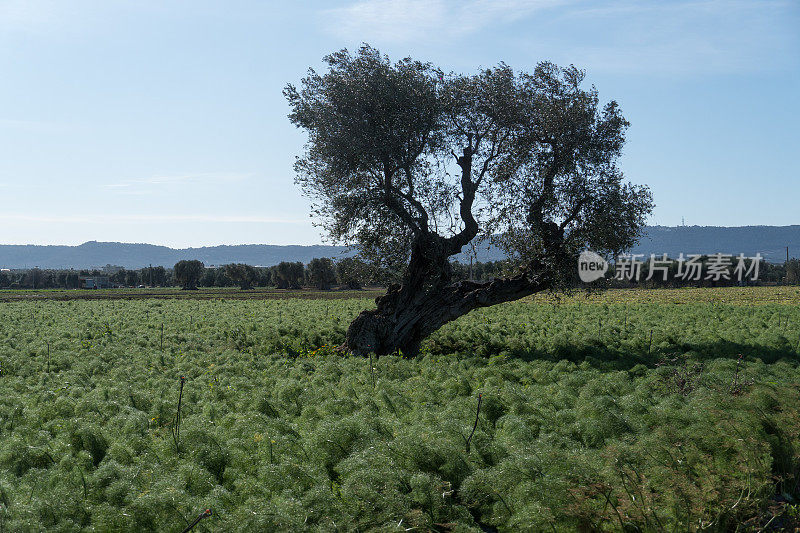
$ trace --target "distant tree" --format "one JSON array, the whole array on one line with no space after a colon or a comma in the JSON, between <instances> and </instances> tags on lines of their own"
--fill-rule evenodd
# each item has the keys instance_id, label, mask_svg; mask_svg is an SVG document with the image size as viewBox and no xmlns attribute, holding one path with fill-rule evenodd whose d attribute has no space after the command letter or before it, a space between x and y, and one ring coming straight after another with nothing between
<instances>
[{"instance_id":1,"label":"distant tree","mask_svg":"<svg viewBox=\"0 0 800 533\"><path fill-rule=\"evenodd\" d=\"M258 277L257 282L258 287L267 287L273 284L272 274L272 270L269 268L265 268L257 268Z\"/></svg>"},{"instance_id":2,"label":"distant tree","mask_svg":"<svg viewBox=\"0 0 800 533\"><path fill-rule=\"evenodd\" d=\"M304 265L300 262L282 262L277 265L275 270L276 280L276 284L278 288L287 289L301 289L304 278Z\"/></svg>"},{"instance_id":3,"label":"distant tree","mask_svg":"<svg viewBox=\"0 0 800 533\"><path fill-rule=\"evenodd\" d=\"M26 288L39 289L43 287L44 276L42 270L38 268L33 268L28 271L25 277L24 281L24 285Z\"/></svg>"},{"instance_id":4,"label":"distant tree","mask_svg":"<svg viewBox=\"0 0 800 533\"><path fill-rule=\"evenodd\" d=\"M454 261L451 263L452 275L453 280L466 280L470 279L469 274L469 265L466 265L458 261Z\"/></svg>"},{"instance_id":5,"label":"distant tree","mask_svg":"<svg viewBox=\"0 0 800 533\"><path fill-rule=\"evenodd\" d=\"M8 287L11 283L10 277L9 277L7 273L3 272L0 272L0 288L4 288Z\"/></svg>"},{"instance_id":6,"label":"distant tree","mask_svg":"<svg viewBox=\"0 0 800 533\"><path fill-rule=\"evenodd\" d=\"M490 261L486 262L482 262L476 261L471 264L454 261L451 265L453 272L453 278L459 280L489 281L503 274L503 262L498 261L494 262Z\"/></svg>"},{"instance_id":7,"label":"distant tree","mask_svg":"<svg viewBox=\"0 0 800 533\"><path fill-rule=\"evenodd\" d=\"M162 266L153 267L152 266L141 269L140 276L141 283L153 287L165 287L169 282L171 275L169 271Z\"/></svg>"},{"instance_id":8,"label":"distant tree","mask_svg":"<svg viewBox=\"0 0 800 533\"><path fill-rule=\"evenodd\" d=\"M214 287L216 283L217 270L213 268L206 268L204 274L199 283L200 286L205 287Z\"/></svg>"},{"instance_id":9,"label":"distant tree","mask_svg":"<svg viewBox=\"0 0 800 533\"><path fill-rule=\"evenodd\" d=\"M336 281L336 272L333 261L329 258L313 258L308 265L308 278L310 283L320 290L329 290Z\"/></svg>"},{"instance_id":10,"label":"distant tree","mask_svg":"<svg viewBox=\"0 0 800 533\"><path fill-rule=\"evenodd\" d=\"M202 262L198 260L181 260L173 267L173 275L175 279L181 286L183 290L197 290L197 285L204 273L205 268Z\"/></svg>"},{"instance_id":11,"label":"distant tree","mask_svg":"<svg viewBox=\"0 0 800 533\"><path fill-rule=\"evenodd\" d=\"M786 274L785 281L787 284L791 284L795 285L800 283L800 259L795 259L793 258L786 262L785 266L786 270Z\"/></svg>"},{"instance_id":12,"label":"distant tree","mask_svg":"<svg viewBox=\"0 0 800 533\"><path fill-rule=\"evenodd\" d=\"M360 289L372 279L374 268L369 264L357 257L347 257L337 260L335 264L337 276L339 283L350 289L355 290Z\"/></svg>"},{"instance_id":13,"label":"distant tree","mask_svg":"<svg viewBox=\"0 0 800 533\"><path fill-rule=\"evenodd\" d=\"M327 73L309 72L299 89L289 84L284 92L291 108L290 121L309 133L306 152L296 162L297 182L312 200L314 212L333 241L356 245L362 256L402 272L402 280L350 324L343 348L357 354L418 353L421 341L444 324L475 309L521 298L533 293L573 286L579 252L587 247L606 256L634 245L652 205L649 189L625 183L616 163L623 147L628 124L614 100L601 107L596 89L581 88L585 73L574 67L560 68L550 62L539 63L532 72L516 72L504 64L469 75L446 75L429 64L406 58L394 63L366 44L354 55L345 50L326 56ZM449 258L478 238L494 239L515 265L510 274L489 282L453 281Z\"/></svg>"},{"instance_id":14,"label":"distant tree","mask_svg":"<svg viewBox=\"0 0 800 533\"><path fill-rule=\"evenodd\" d=\"M66 274L65 284L65 288L70 289L75 289L80 287L80 280L77 272L71 270Z\"/></svg>"},{"instance_id":15,"label":"distant tree","mask_svg":"<svg viewBox=\"0 0 800 533\"><path fill-rule=\"evenodd\" d=\"M109 280L112 282L120 285L124 285L126 281L127 271L126 269L122 267L117 268L112 266L113 270L107 270L109 274ZM110 265L107 265L107 269Z\"/></svg>"},{"instance_id":16,"label":"distant tree","mask_svg":"<svg viewBox=\"0 0 800 533\"><path fill-rule=\"evenodd\" d=\"M125 283L128 287L129 286L135 287L139 285L139 275L138 271L134 270L130 270L126 272Z\"/></svg>"},{"instance_id":17,"label":"distant tree","mask_svg":"<svg viewBox=\"0 0 800 533\"><path fill-rule=\"evenodd\" d=\"M258 273L254 267L246 264L237 263L225 265L224 269L226 274L230 279L238 284L241 290L251 290L253 283L258 279Z\"/></svg>"},{"instance_id":18,"label":"distant tree","mask_svg":"<svg viewBox=\"0 0 800 533\"><path fill-rule=\"evenodd\" d=\"M42 288L57 288L57 281L56 277L57 275L56 271L50 270L45 270L43 273Z\"/></svg>"},{"instance_id":19,"label":"distant tree","mask_svg":"<svg viewBox=\"0 0 800 533\"><path fill-rule=\"evenodd\" d=\"M288 288L282 286L282 283L278 275L278 265L274 265L269 267L268 266L270 281L271 281L271 285L277 288Z\"/></svg>"},{"instance_id":20,"label":"distant tree","mask_svg":"<svg viewBox=\"0 0 800 533\"><path fill-rule=\"evenodd\" d=\"M150 269L153 277L153 282L155 286L166 287L168 282L169 275L166 269L162 266L157 266Z\"/></svg>"}]
</instances>

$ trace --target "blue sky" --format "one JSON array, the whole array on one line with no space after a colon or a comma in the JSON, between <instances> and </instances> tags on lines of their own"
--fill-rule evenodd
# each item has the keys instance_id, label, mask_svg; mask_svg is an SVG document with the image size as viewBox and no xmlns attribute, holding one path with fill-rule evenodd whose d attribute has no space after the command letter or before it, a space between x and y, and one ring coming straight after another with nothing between
<instances>
[{"instance_id":1,"label":"blue sky","mask_svg":"<svg viewBox=\"0 0 800 533\"><path fill-rule=\"evenodd\" d=\"M587 82L597 86L602 100L617 99L631 124L621 167L629 180L651 186L657 206L650 223L704 225L800 224L800 176L796 164L800 110L800 3L791 0L662 2L537 0L370 0L335 2L76 0L0 0L0 244L78 244L88 240L144 242L180 247L238 243L309 244L323 242L309 215L308 203L293 183L292 164L305 139L289 122L281 88L288 82L297 82L309 67L319 67L324 54L367 41L395 59L409 55L464 74L503 61L518 69L532 69L540 59L587 69Z\"/></svg>"}]
</instances>

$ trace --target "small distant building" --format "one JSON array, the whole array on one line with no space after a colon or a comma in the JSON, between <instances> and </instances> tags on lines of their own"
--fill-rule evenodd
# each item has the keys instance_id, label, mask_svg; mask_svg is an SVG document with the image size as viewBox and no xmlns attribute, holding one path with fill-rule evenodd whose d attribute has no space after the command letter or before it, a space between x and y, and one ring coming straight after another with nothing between
<instances>
[{"instance_id":1,"label":"small distant building","mask_svg":"<svg viewBox=\"0 0 800 533\"><path fill-rule=\"evenodd\" d=\"M80 277L80 288L85 289L100 289L113 288L109 277L105 276L94 276L92 277Z\"/></svg>"}]
</instances>

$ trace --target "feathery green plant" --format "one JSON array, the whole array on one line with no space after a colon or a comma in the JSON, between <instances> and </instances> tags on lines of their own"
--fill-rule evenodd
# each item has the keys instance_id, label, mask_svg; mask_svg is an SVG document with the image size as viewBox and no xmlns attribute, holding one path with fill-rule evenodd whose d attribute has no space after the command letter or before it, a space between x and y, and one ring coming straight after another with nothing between
<instances>
[{"instance_id":1,"label":"feathery green plant","mask_svg":"<svg viewBox=\"0 0 800 533\"><path fill-rule=\"evenodd\" d=\"M528 300L477 311L448 325L426 342L420 358L380 357L371 363L334 352L350 321L370 300L191 301L52 301L0 304L0 523L5 530L154 530L180 533L202 509L214 509L213 519L199 521L195 530L376 530L417 529L500 530L725 530L738 524L791 526L800 492L800 375L796 337L800 322L799 299L774 301L775 289L764 288L760 304L751 288L708 291L706 301L682 302L685 292L650 291L647 303L635 293L625 299L613 292L599 299ZM702 370L688 387L664 387L664 382L702 363ZM175 374L192 381L174 398ZM42 338L50 341L50 372L46 370ZM161 351L160 323L171 332Z\"/></svg>"}]
</instances>

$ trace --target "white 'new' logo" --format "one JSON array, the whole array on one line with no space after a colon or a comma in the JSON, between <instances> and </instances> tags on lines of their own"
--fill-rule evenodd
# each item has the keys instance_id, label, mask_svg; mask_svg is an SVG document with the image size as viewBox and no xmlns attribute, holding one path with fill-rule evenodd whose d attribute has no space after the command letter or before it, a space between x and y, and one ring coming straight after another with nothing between
<instances>
[{"instance_id":1,"label":"white 'new' logo","mask_svg":"<svg viewBox=\"0 0 800 533\"><path fill-rule=\"evenodd\" d=\"M596 253L585 249L579 256L578 261L578 270L580 279L584 282L589 283L601 278L604 276L608 269L608 263L603 257Z\"/></svg>"}]
</instances>

